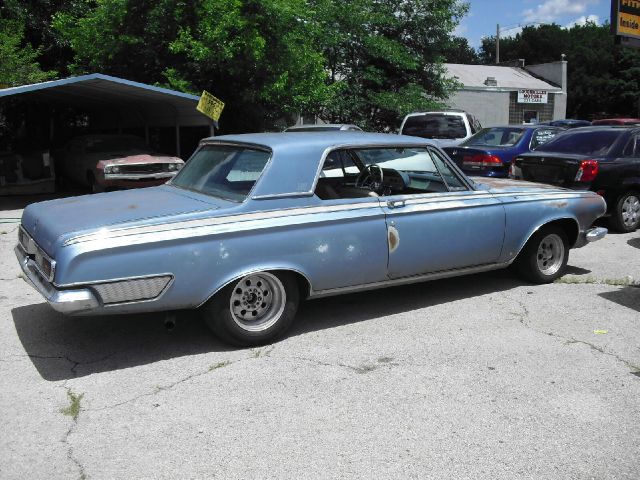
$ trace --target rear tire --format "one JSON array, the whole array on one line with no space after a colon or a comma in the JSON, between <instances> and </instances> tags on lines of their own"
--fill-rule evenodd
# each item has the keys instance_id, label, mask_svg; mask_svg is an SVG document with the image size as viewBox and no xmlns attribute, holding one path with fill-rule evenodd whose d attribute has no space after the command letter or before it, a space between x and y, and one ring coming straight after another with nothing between
<instances>
[{"instance_id":1,"label":"rear tire","mask_svg":"<svg viewBox=\"0 0 640 480\"><path fill-rule=\"evenodd\" d=\"M283 335L293 322L298 307L300 295L296 279L290 272L255 272L232 282L217 293L201 309L207 325L217 337L226 343L241 346L255 346L270 343Z\"/></svg>"},{"instance_id":2,"label":"rear tire","mask_svg":"<svg viewBox=\"0 0 640 480\"><path fill-rule=\"evenodd\" d=\"M551 283L564 274L568 260L569 252L569 246L567 236L562 228L554 226L547 226L534 233L516 259L515 265L518 272L523 278L531 282L539 284Z\"/></svg>"},{"instance_id":3,"label":"rear tire","mask_svg":"<svg viewBox=\"0 0 640 480\"><path fill-rule=\"evenodd\" d=\"M618 199L614 207L610 221L611 227L617 231L627 233L635 231L640 225L640 193L633 191L629 191L622 194Z\"/></svg>"}]
</instances>

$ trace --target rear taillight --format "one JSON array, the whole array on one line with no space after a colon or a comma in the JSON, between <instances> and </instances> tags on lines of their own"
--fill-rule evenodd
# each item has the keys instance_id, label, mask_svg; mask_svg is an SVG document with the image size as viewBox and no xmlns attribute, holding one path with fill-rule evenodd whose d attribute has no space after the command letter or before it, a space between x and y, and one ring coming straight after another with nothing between
<instances>
[{"instance_id":1,"label":"rear taillight","mask_svg":"<svg viewBox=\"0 0 640 480\"><path fill-rule=\"evenodd\" d=\"M493 155L483 154L478 154L476 155L469 155L463 156L463 167L472 168L480 168L495 167L499 167L503 165L502 161L497 157Z\"/></svg>"},{"instance_id":2,"label":"rear taillight","mask_svg":"<svg viewBox=\"0 0 640 480\"><path fill-rule=\"evenodd\" d=\"M595 160L582 160L580 165L575 177L575 182L589 182L593 181L596 177L598 173L599 169L599 163Z\"/></svg>"}]
</instances>

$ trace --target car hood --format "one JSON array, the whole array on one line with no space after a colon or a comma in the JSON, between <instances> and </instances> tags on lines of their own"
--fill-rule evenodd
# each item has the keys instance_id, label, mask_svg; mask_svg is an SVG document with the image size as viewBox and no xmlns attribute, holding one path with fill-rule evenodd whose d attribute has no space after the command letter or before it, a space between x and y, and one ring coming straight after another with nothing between
<instances>
[{"instance_id":1,"label":"car hood","mask_svg":"<svg viewBox=\"0 0 640 480\"><path fill-rule=\"evenodd\" d=\"M117 225L139 225L155 221L163 217L173 217L217 210L225 206L238 205L234 203L185 191L171 186L164 185L155 187L111 192L59 199L31 204L25 208L22 218L22 225L32 237L49 255L53 255L58 241L63 237L93 232L102 228Z\"/></svg>"},{"instance_id":2,"label":"car hood","mask_svg":"<svg viewBox=\"0 0 640 480\"><path fill-rule=\"evenodd\" d=\"M546 184L510 179L506 179L487 177L470 177L474 182L477 189L482 190L487 190L492 193L533 193L540 192L563 191L569 191L568 189Z\"/></svg>"}]
</instances>

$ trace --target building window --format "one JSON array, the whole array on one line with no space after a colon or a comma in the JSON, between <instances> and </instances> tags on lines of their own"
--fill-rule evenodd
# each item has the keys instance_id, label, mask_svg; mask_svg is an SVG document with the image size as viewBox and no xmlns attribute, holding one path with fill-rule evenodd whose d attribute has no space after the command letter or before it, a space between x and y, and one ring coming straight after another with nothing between
<instances>
[{"instance_id":1,"label":"building window","mask_svg":"<svg viewBox=\"0 0 640 480\"><path fill-rule=\"evenodd\" d=\"M551 93L548 96L548 102L545 104L532 104L518 103L517 100L518 92L510 92L509 113L509 123L514 124L531 123L531 120L537 118L537 123L544 122L553 120L553 115L555 99L555 94Z\"/></svg>"}]
</instances>

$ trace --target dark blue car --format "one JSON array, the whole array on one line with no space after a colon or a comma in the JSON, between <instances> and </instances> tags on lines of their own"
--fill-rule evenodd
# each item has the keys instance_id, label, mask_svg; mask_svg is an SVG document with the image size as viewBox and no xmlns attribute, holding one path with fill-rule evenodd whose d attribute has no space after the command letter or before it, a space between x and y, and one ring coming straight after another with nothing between
<instances>
[{"instance_id":1,"label":"dark blue car","mask_svg":"<svg viewBox=\"0 0 640 480\"><path fill-rule=\"evenodd\" d=\"M484 176L506 178L508 174L511 163L516 156L532 150L546 142L564 130L558 127L534 125L535 126L517 125L485 128L457 146L443 148L453 161L468 175Z\"/></svg>"}]
</instances>

